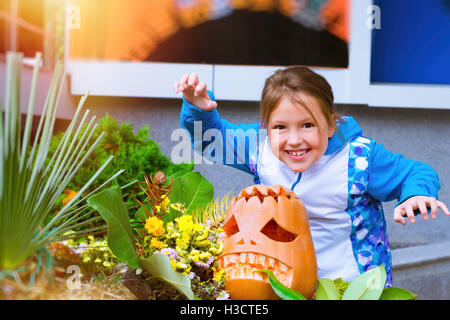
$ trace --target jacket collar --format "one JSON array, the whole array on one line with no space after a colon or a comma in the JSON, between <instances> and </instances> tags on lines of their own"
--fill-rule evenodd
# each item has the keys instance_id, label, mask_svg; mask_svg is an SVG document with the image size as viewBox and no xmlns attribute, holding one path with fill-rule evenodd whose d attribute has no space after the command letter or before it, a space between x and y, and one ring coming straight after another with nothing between
<instances>
[{"instance_id":1,"label":"jacket collar","mask_svg":"<svg viewBox=\"0 0 450 320\"><path fill-rule=\"evenodd\" d=\"M358 135L362 135L362 130L352 116L348 117L344 116L341 120L337 120L337 127L336 131L330 139L329 137L328 146L325 155L331 154L339 150L353 137Z\"/></svg>"}]
</instances>

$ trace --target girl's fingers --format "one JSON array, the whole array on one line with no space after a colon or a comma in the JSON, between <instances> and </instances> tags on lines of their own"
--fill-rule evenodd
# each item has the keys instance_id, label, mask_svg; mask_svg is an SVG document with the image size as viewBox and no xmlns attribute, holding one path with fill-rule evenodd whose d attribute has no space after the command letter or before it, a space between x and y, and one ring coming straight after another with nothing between
<instances>
[{"instance_id":1,"label":"girl's fingers","mask_svg":"<svg viewBox=\"0 0 450 320\"><path fill-rule=\"evenodd\" d=\"M404 211L402 207L396 207L394 210L394 221L403 224L401 225L405 225L406 223L405 219L403 217L403 213Z\"/></svg>"},{"instance_id":2,"label":"girl's fingers","mask_svg":"<svg viewBox=\"0 0 450 320\"><path fill-rule=\"evenodd\" d=\"M405 210L409 220L411 223L415 223L415 216L413 210L414 209L410 206L407 206L406 208L405 206Z\"/></svg>"},{"instance_id":3,"label":"girl's fingers","mask_svg":"<svg viewBox=\"0 0 450 320\"><path fill-rule=\"evenodd\" d=\"M179 91L183 91L187 84L188 78L189 80L189 75L185 74L181 77L181 78L179 82Z\"/></svg>"},{"instance_id":4,"label":"girl's fingers","mask_svg":"<svg viewBox=\"0 0 450 320\"><path fill-rule=\"evenodd\" d=\"M421 213L422 217L424 220L428 220L429 216L428 215L428 211L427 206L425 202L426 201L418 201L418 207Z\"/></svg>"},{"instance_id":5,"label":"girl's fingers","mask_svg":"<svg viewBox=\"0 0 450 320\"><path fill-rule=\"evenodd\" d=\"M208 94L207 93L207 86L205 82L200 82L197 86L194 93L195 96L201 96L209 98Z\"/></svg>"},{"instance_id":6,"label":"girl's fingers","mask_svg":"<svg viewBox=\"0 0 450 320\"><path fill-rule=\"evenodd\" d=\"M217 106L217 102L210 100L209 104L209 108L212 109L216 108Z\"/></svg>"},{"instance_id":7,"label":"girl's fingers","mask_svg":"<svg viewBox=\"0 0 450 320\"><path fill-rule=\"evenodd\" d=\"M431 198L429 202L430 208L431 209L430 211L431 219L436 219L437 215L437 211L438 207L437 200L435 198Z\"/></svg>"},{"instance_id":8,"label":"girl's fingers","mask_svg":"<svg viewBox=\"0 0 450 320\"><path fill-rule=\"evenodd\" d=\"M443 202L436 200L437 206L443 211L445 215L450 216L450 212L446 205Z\"/></svg>"},{"instance_id":9,"label":"girl's fingers","mask_svg":"<svg viewBox=\"0 0 450 320\"><path fill-rule=\"evenodd\" d=\"M191 73L189 76L187 83L189 87L190 86L194 88L198 85L199 81L199 79L196 73Z\"/></svg>"}]
</instances>

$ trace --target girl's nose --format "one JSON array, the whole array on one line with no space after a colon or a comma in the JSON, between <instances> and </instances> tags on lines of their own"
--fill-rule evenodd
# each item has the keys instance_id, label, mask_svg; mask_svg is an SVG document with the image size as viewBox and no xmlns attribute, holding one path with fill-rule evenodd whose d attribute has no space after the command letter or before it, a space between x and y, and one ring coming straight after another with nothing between
<instances>
[{"instance_id":1,"label":"girl's nose","mask_svg":"<svg viewBox=\"0 0 450 320\"><path fill-rule=\"evenodd\" d=\"M287 143L290 145L296 146L294 145L300 145L303 141L303 139L300 133L295 131L294 131L290 133L289 134Z\"/></svg>"}]
</instances>

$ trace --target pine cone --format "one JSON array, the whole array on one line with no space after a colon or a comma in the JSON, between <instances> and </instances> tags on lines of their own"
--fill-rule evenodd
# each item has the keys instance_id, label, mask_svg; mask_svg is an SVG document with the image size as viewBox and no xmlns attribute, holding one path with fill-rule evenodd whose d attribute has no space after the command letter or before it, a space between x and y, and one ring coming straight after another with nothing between
<instances>
[{"instance_id":1,"label":"pine cone","mask_svg":"<svg viewBox=\"0 0 450 320\"><path fill-rule=\"evenodd\" d=\"M153 184L160 188L165 184L167 180L166 176L162 171L158 171L154 176L152 180Z\"/></svg>"}]
</instances>

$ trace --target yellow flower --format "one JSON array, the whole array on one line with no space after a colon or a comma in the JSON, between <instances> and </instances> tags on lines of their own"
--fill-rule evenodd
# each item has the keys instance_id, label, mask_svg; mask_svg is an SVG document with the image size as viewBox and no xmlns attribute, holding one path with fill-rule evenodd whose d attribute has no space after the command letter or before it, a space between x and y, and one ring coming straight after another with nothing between
<instances>
[{"instance_id":1,"label":"yellow flower","mask_svg":"<svg viewBox=\"0 0 450 320\"><path fill-rule=\"evenodd\" d=\"M195 249L192 249L189 255L189 258L193 261L199 261L199 257L200 251Z\"/></svg>"},{"instance_id":2,"label":"yellow flower","mask_svg":"<svg viewBox=\"0 0 450 320\"><path fill-rule=\"evenodd\" d=\"M205 240L207 237L209 233L209 229L207 228L205 228L201 234L195 238L198 241Z\"/></svg>"},{"instance_id":3,"label":"yellow flower","mask_svg":"<svg viewBox=\"0 0 450 320\"><path fill-rule=\"evenodd\" d=\"M188 247L189 243L189 235L186 233L182 233L181 236L176 239L176 245L182 249L184 249Z\"/></svg>"},{"instance_id":4,"label":"yellow flower","mask_svg":"<svg viewBox=\"0 0 450 320\"><path fill-rule=\"evenodd\" d=\"M198 256L200 253L200 251L196 249L192 249L190 253L190 255L194 256Z\"/></svg>"},{"instance_id":5,"label":"yellow flower","mask_svg":"<svg viewBox=\"0 0 450 320\"><path fill-rule=\"evenodd\" d=\"M96 258L94 262L96 263L100 263L103 261L99 258Z\"/></svg>"},{"instance_id":6,"label":"yellow flower","mask_svg":"<svg viewBox=\"0 0 450 320\"><path fill-rule=\"evenodd\" d=\"M203 247L207 246L211 244L211 241L210 241L206 239L207 240L195 241L194 244L195 245L199 247Z\"/></svg>"},{"instance_id":7,"label":"yellow flower","mask_svg":"<svg viewBox=\"0 0 450 320\"><path fill-rule=\"evenodd\" d=\"M191 215L184 215L180 217L175 219L175 220L180 231L184 232L185 231L192 233L193 229L193 224L194 226L193 220Z\"/></svg>"},{"instance_id":8,"label":"yellow flower","mask_svg":"<svg viewBox=\"0 0 450 320\"><path fill-rule=\"evenodd\" d=\"M183 207L181 203L177 203L173 204L170 204L170 207L173 209L177 211L181 211L179 212L183 211Z\"/></svg>"},{"instance_id":9,"label":"yellow flower","mask_svg":"<svg viewBox=\"0 0 450 320\"><path fill-rule=\"evenodd\" d=\"M212 246L209 250L212 254L216 256L220 254L223 251L224 245L223 241L221 241L217 244L220 246L216 247Z\"/></svg>"},{"instance_id":10,"label":"yellow flower","mask_svg":"<svg viewBox=\"0 0 450 320\"><path fill-rule=\"evenodd\" d=\"M111 263L107 261L104 261L103 264L104 267L110 267L111 265Z\"/></svg>"},{"instance_id":11,"label":"yellow flower","mask_svg":"<svg viewBox=\"0 0 450 320\"><path fill-rule=\"evenodd\" d=\"M194 224L194 228L193 226L195 232L199 232L204 231L205 227L203 225L199 224Z\"/></svg>"},{"instance_id":12,"label":"yellow flower","mask_svg":"<svg viewBox=\"0 0 450 320\"><path fill-rule=\"evenodd\" d=\"M190 272L191 268L191 266L187 264L181 262L177 262L176 264L175 262L175 266L177 271L181 271L182 273L186 273L186 274Z\"/></svg>"},{"instance_id":13,"label":"yellow flower","mask_svg":"<svg viewBox=\"0 0 450 320\"><path fill-rule=\"evenodd\" d=\"M150 235L158 236L162 235L165 231L163 225L163 221L158 218L159 217L152 216L147 219L145 224L145 228Z\"/></svg>"},{"instance_id":14,"label":"yellow flower","mask_svg":"<svg viewBox=\"0 0 450 320\"><path fill-rule=\"evenodd\" d=\"M175 219L178 229L180 232L181 236L176 239L176 245L182 248L187 248L189 245L194 226L193 220L191 215L184 215L180 217Z\"/></svg>"},{"instance_id":15,"label":"yellow flower","mask_svg":"<svg viewBox=\"0 0 450 320\"><path fill-rule=\"evenodd\" d=\"M167 228L167 232L169 233L174 232L174 226L173 222L169 222L166 227Z\"/></svg>"},{"instance_id":16,"label":"yellow flower","mask_svg":"<svg viewBox=\"0 0 450 320\"><path fill-rule=\"evenodd\" d=\"M75 197L77 193L74 191L70 189L68 189L64 191L65 197L61 202L64 207L67 203L68 203Z\"/></svg>"},{"instance_id":17,"label":"yellow flower","mask_svg":"<svg viewBox=\"0 0 450 320\"><path fill-rule=\"evenodd\" d=\"M156 249L161 249L166 247L168 246L164 243L160 241L156 238L152 238L151 241L151 246Z\"/></svg>"},{"instance_id":18,"label":"yellow flower","mask_svg":"<svg viewBox=\"0 0 450 320\"><path fill-rule=\"evenodd\" d=\"M220 271L214 273L213 281L214 280L216 281L219 282L225 277L226 273L225 274L225 269L223 269L219 270Z\"/></svg>"},{"instance_id":19,"label":"yellow flower","mask_svg":"<svg viewBox=\"0 0 450 320\"><path fill-rule=\"evenodd\" d=\"M161 210L166 211L169 206L170 202L170 199L165 196L167 195L162 195L161 198L162 199L164 200L161 202Z\"/></svg>"},{"instance_id":20,"label":"yellow flower","mask_svg":"<svg viewBox=\"0 0 450 320\"><path fill-rule=\"evenodd\" d=\"M204 261L210 257L212 255L208 252L203 252L199 254L199 258Z\"/></svg>"},{"instance_id":21,"label":"yellow flower","mask_svg":"<svg viewBox=\"0 0 450 320\"><path fill-rule=\"evenodd\" d=\"M171 233L170 236L166 237L168 238L172 238L171 239L177 238L181 236L181 234L177 232L173 232L175 233Z\"/></svg>"}]
</instances>

